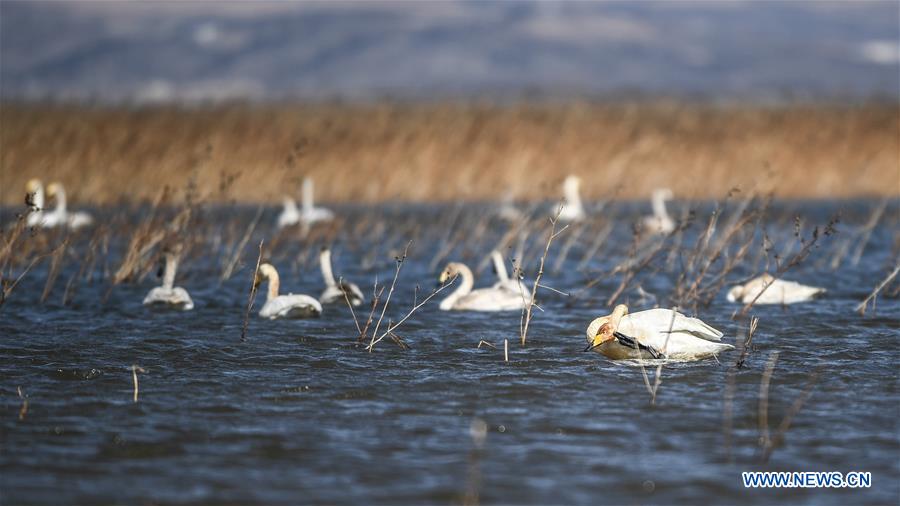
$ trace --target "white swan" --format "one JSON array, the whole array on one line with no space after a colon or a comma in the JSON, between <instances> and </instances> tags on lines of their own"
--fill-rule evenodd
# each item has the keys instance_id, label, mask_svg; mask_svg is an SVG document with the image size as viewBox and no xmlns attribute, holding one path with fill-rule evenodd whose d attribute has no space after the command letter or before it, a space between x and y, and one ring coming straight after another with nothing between
<instances>
[{"instance_id":1,"label":"white swan","mask_svg":"<svg viewBox=\"0 0 900 506\"><path fill-rule=\"evenodd\" d=\"M73 230L92 225L94 221L93 217L88 213L82 211L68 212L67 207L67 202L65 190L62 184L57 181L48 185L47 190L47 196L56 200L56 207L50 213L54 214L56 223L65 225Z\"/></svg>"},{"instance_id":2,"label":"white swan","mask_svg":"<svg viewBox=\"0 0 900 506\"><path fill-rule=\"evenodd\" d=\"M519 310L523 308L527 299L523 298L520 293L503 288L485 288L473 290L474 277L470 269L462 263L450 262L442 271L438 281L443 284L458 276L461 278L461 282L454 292L445 298L439 305L441 310L501 311L512 310Z\"/></svg>"},{"instance_id":3,"label":"white swan","mask_svg":"<svg viewBox=\"0 0 900 506\"><path fill-rule=\"evenodd\" d=\"M563 197L562 208L559 215L559 220L566 222L574 222L583 221L586 217L586 213L581 200L579 192L581 181L579 177L571 175L565 179L563 186Z\"/></svg>"},{"instance_id":4,"label":"white swan","mask_svg":"<svg viewBox=\"0 0 900 506\"><path fill-rule=\"evenodd\" d=\"M694 360L713 356L723 351L733 349L732 345L721 343L722 333L698 319L689 317L668 309L653 309L630 314L626 305L620 304L615 307L612 314L593 320L587 328L586 336L589 344L588 349L593 349L612 359L635 359L639 351L642 358L663 358L681 360Z\"/></svg>"},{"instance_id":5,"label":"white swan","mask_svg":"<svg viewBox=\"0 0 900 506\"><path fill-rule=\"evenodd\" d=\"M344 305L348 299L353 306L359 306L365 299L362 292L357 285L344 280L338 283L333 276L330 249L326 247L320 253L320 268L326 287L318 299L322 304L339 303Z\"/></svg>"},{"instance_id":6,"label":"white swan","mask_svg":"<svg viewBox=\"0 0 900 506\"><path fill-rule=\"evenodd\" d=\"M514 196L512 191L507 191L502 200L496 215L501 219L508 222L520 222L524 217L524 213L517 208L514 203Z\"/></svg>"},{"instance_id":7,"label":"white swan","mask_svg":"<svg viewBox=\"0 0 900 506\"><path fill-rule=\"evenodd\" d=\"M761 291L762 293L754 304L791 304L810 300L826 292L825 288L802 285L796 282L776 279L765 273L742 285L732 287L727 294L728 302L750 303Z\"/></svg>"},{"instance_id":8,"label":"white swan","mask_svg":"<svg viewBox=\"0 0 900 506\"><path fill-rule=\"evenodd\" d=\"M27 215L26 224L31 227L52 228L59 224L58 216L51 212L46 211L45 206L46 203L44 189L40 180L36 179L31 179L26 184L26 191L27 195L26 200L31 208L31 212Z\"/></svg>"},{"instance_id":9,"label":"white swan","mask_svg":"<svg viewBox=\"0 0 900 506\"><path fill-rule=\"evenodd\" d=\"M167 251L164 253L165 263L162 286L152 288L143 301L143 305L163 305L170 306L176 309L185 310L190 310L194 308L194 304L188 292L183 287L174 287L174 281L176 273L178 260L176 251Z\"/></svg>"},{"instance_id":10,"label":"white swan","mask_svg":"<svg viewBox=\"0 0 900 506\"><path fill-rule=\"evenodd\" d=\"M268 280L267 300L259 312L260 317L271 319L288 318L301 318L318 317L322 312L322 307L318 300L308 295L279 295L280 279L276 270L270 263L265 263L260 266L255 282L258 287L264 278Z\"/></svg>"},{"instance_id":11,"label":"white swan","mask_svg":"<svg viewBox=\"0 0 900 506\"><path fill-rule=\"evenodd\" d=\"M314 184L312 178L305 177L303 181L302 192L302 207L300 219L303 223L310 224L325 221L331 221L334 217L334 213L328 209L324 208L316 208L314 205Z\"/></svg>"},{"instance_id":12,"label":"white swan","mask_svg":"<svg viewBox=\"0 0 900 506\"><path fill-rule=\"evenodd\" d=\"M283 208L278 218L277 225L279 229L298 224L300 221L300 214L294 199L288 196L283 196Z\"/></svg>"},{"instance_id":13,"label":"white swan","mask_svg":"<svg viewBox=\"0 0 900 506\"><path fill-rule=\"evenodd\" d=\"M518 294L524 294L526 301L530 296L530 291L524 282L517 279L510 279L501 253L496 250L492 250L491 256L495 272L499 280L491 288L495 288L508 290Z\"/></svg>"},{"instance_id":14,"label":"white swan","mask_svg":"<svg viewBox=\"0 0 900 506\"><path fill-rule=\"evenodd\" d=\"M653 212L653 216L646 216L643 220L643 226L645 231L656 234L667 234L672 232L675 228L675 223L668 214L666 208L666 201L673 198L672 190L665 188L654 190L651 201Z\"/></svg>"}]
</instances>

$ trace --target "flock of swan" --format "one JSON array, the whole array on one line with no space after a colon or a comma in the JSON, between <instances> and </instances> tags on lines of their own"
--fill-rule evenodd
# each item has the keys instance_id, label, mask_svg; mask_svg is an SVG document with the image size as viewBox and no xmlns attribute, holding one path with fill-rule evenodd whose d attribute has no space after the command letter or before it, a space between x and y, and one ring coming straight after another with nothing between
<instances>
[{"instance_id":1,"label":"flock of swan","mask_svg":"<svg viewBox=\"0 0 900 506\"><path fill-rule=\"evenodd\" d=\"M586 332L588 348L614 360L641 358L648 359L695 360L713 356L734 347L721 341L724 334L700 320L668 309L652 309L630 313L627 306L620 304L608 315L597 318L590 323ZM280 294L280 275L271 263L259 265L254 287L267 281L266 300L258 314L265 319L294 319L318 317L323 314L323 305L348 303L356 307L366 301L358 285L334 277L330 248L323 248L318 257L324 288L319 298L303 294ZM493 250L491 257L498 280L489 287L475 288L475 278L470 268L461 262L450 262L439 272L438 281L442 285L460 280L455 289L440 302L439 309L447 311L478 311L482 312L519 311L529 305L531 293L523 280L508 274L501 254ZM27 184L28 200L31 210L26 220L29 226L40 228L66 227L75 229L91 225L95 220L86 212L68 212L66 205L65 191L59 182L48 185L46 194L40 180L32 179ZM809 300L824 293L825 289L774 278L767 273L732 288L727 293L727 300L734 303L791 304ZM163 250L164 265L162 285L151 289L143 301L143 305L167 307L185 311L193 309L194 303L186 288L174 286L180 250L177 246ZM336 216L331 210L314 207L312 179L303 180L301 207L291 197L285 197L283 208L277 220L278 228L328 221ZM668 234L675 229L674 220L667 214L666 202L674 197L668 188L653 191L652 202L653 215L645 217L642 222L645 229L654 234ZM558 211L558 219L567 222L584 221L588 216L579 194L580 178L570 175L563 183L563 199ZM51 210L44 208L48 199L55 199L56 207ZM502 212L511 213L517 210L505 205Z\"/></svg>"}]
</instances>

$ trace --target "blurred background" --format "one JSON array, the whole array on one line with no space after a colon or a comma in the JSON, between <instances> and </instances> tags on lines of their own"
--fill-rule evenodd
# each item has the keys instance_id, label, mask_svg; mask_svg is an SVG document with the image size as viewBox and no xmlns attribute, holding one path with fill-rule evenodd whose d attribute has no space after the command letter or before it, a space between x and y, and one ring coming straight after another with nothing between
<instances>
[{"instance_id":1,"label":"blurred background","mask_svg":"<svg viewBox=\"0 0 900 506\"><path fill-rule=\"evenodd\" d=\"M317 192L326 200L550 199L565 174L581 174L587 196L645 197L655 186L671 186L681 197L718 198L733 187L770 190L787 197L853 197L900 193L900 112L900 3L878 2L304 2L0 2L1 202L18 203L27 178L61 179L75 200L102 203L124 198L151 198L164 186L182 187L192 180L211 198L227 198L217 190L225 179L236 181L227 197L243 201L274 200L308 174L316 178Z\"/></svg>"}]
</instances>

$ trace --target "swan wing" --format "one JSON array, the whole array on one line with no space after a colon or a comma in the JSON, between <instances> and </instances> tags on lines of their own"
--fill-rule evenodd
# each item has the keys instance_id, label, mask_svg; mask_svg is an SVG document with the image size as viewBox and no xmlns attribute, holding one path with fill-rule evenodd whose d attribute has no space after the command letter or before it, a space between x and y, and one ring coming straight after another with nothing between
<instances>
[{"instance_id":1,"label":"swan wing","mask_svg":"<svg viewBox=\"0 0 900 506\"><path fill-rule=\"evenodd\" d=\"M486 288L475 290L458 300L452 309L465 310L488 311L497 311L520 310L525 304L524 300L520 294L506 289Z\"/></svg>"},{"instance_id":2,"label":"swan wing","mask_svg":"<svg viewBox=\"0 0 900 506\"><path fill-rule=\"evenodd\" d=\"M266 303L260 311L260 316L271 319L280 318L303 318L319 316L322 312L322 307L318 300L307 295L282 295L266 302Z\"/></svg>"},{"instance_id":3,"label":"swan wing","mask_svg":"<svg viewBox=\"0 0 900 506\"><path fill-rule=\"evenodd\" d=\"M649 334L657 334L665 337L668 332L689 334L710 341L721 341L723 333L697 318L692 318L671 310L658 308L634 313L630 313L624 316L619 326L629 325L642 329Z\"/></svg>"}]
</instances>

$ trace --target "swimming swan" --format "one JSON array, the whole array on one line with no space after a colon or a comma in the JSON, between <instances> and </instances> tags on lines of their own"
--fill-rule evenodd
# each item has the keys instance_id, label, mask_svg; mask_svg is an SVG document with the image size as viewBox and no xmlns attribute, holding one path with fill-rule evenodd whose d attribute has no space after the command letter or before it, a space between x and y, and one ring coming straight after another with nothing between
<instances>
[{"instance_id":1,"label":"swimming swan","mask_svg":"<svg viewBox=\"0 0 900 506\"><path fill-rule=\"evenodd\" d=\"M588 349L593 349L614 360L637 358L638 350L642 358L663 358L681 360L694 360L713 356L723 351L733 349L732 345L721 343L722 333L698 319L689 317L668 309L653 309L629 314L627 306L620 304L615 307L612 314L593 320L587 328L586 336L589 344Z\"/></svg>"},{"instance_id":2,"label":"swimming swan","mask_svg":"<svg viewBox=\"0 0 900 506\"><path fill-rule=\"evenodd\" d=\"M162 286L152 288L143 301L143 305L163 305L186 311L194 308L194 304L189 294L184 288L173 286L176 273L178 260L176 251L167 251L164 253L165 261L163 280Z\"/></svg>"},{"instance_id":3,"label":"swimming swan","mask_svg":"<svg viewBox=\"0 0 900 506\"><path fill-rule=\"evenodd\" d=\"M322 312L322 305L314 298L307 295L279 295L280 280L276 270L270 263L265 263L260 266L255 282L255 286L259 285L264 278L268 280L267 300L259 312L260 317L271 319L288 318L301 318L318 317Z\"/></svg>"},{"instance_id":4,"label":"swimming swan","mask_svg":"<svg viewBox=\"0 0 900 506\"><path fill-rule=\"evenodd\" d=\"M358 306L365 300L361 291L358 286L345 280L341 280L340 285L335 279L333 275L330 249L326 247L320 253L320 268L326 287L318 299L322 304L339 303L344 304L348 299L353 306Z\"/></svg>"},{"instance_id":5,"label":"swimming swan","mask_svg":"<svg viewBox=\"0 0 900 506\"><path fill-rule=\"evenodd\" d=\"M666 201L673 198L673 194L671 190L663 188L654 190L651 201L653 212L653 216L648 216L644 217L643 222L644 229L649 233L662 234L667 234L672 232L675 228L675 223L668 214L666 208Z\"/></svg>"},{"instance_id":6,"label":"swimming swan","mask_svg":"<svg viewBox=\"0 0 900 506\"><path fill-rule=\"evenodd\" d=\"M310 224L325 221L331 221L334 217L334 213L326 208L316 208L314 205L314 184L312 178L305 177L303 181L302 192L302 209L300 219L303 223Z\"/></svg>"},{"instance_id":7,"label":"swimming swan","mask_svg":"<svg viewBox=\"0 0 900 506\"><path fill-rule=\"evenodd\" d=\"M470 269L462 263L451 262L444 268L439 277L439 282L443 284L458 276L461 278L461 282L454 292L445 298L439 305L441 310L500 311L519 310L525 305L526 299L522 297L521 293L502 288L485 288L473 290L474 277Z\"/></svg>"},{"instance_id":8,"label":"swimming swan","mask_svg":"<svg viewBox=\"0 0 900 506\"><path fill-rule=\"evenodd\" d=\"M45 210L45 195L43 186L40 180L36 179L31 179L26 184L26 192L27 194L26 201L31 208L31 212L27 215L26 224L31 227L52 228L59 224L58 217L56 214L49 212Z\"/></svg>"},{"instance_id":9,"label":"swimming swan","mask_svg":"<svg viewBox=\"0 0 900 506\"><path fill-rule=\"evenodd\" d=\"M582 204L579 191L581 180L578 176L569 175L565 180L563 184L563 191L564 197L562 202L563 206L559 215L559 220L565 222L574 222L583 221L586 217L586 213Z\"/></svg>"},{"instance_id":10,"label":"swimming swan","mask_svg":"<svg viewBox=\"0 0 900 506\"><path fill-rule=\"evenodd\" d=\"M727 301L748 304L762 292L754 304L791 304L810 300L826 292L825 288L802 285L796 282L776 279L765 273L742 285L732 287L727 294Z\"/></svg>"},{"instance_id":11,"label":"swimming swan","mask_svg":"<svg viewBox=\"0 0 900 506\"><path fill-rule=\"evenodd\" d=\"M491 254L494 269L499 279L492 287L493 288L509 290L515 293L524 294L526 301L530 296L530 292L524 282L517 279L510 279L502 256L499 251L493 250Z\"/></svg>"},{"instance_id":12,"label":"swimming swan","mask_svg":"<svg viewBox=\"0 0 900 506\"><path fill-rule=\"evenodd\" d=\"M56 199L56 206L54 210L50 212L54 215L56 223L65 225L74 230L83 227L92 225L94 222L93 218L89 213L80 211L72 212L68 212L67 207L67 202L65 190L62 184L57 181L48 185L47 190L47 196Z\"/></svg>"},{"instance_id":13,"label":"swimming swan","mask_svg":"<svg viewBox=\"0 0 900 506\"><path fill-rule=\"evenodd\" d=\"M279 229L294 225L300 222L300 214L294 199L288 196L283 196L283 208L278 218L277 225Z\"/></svg>"}]
</instances>

